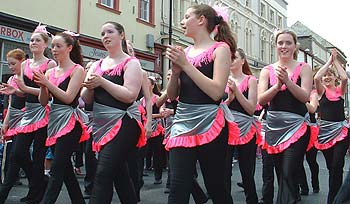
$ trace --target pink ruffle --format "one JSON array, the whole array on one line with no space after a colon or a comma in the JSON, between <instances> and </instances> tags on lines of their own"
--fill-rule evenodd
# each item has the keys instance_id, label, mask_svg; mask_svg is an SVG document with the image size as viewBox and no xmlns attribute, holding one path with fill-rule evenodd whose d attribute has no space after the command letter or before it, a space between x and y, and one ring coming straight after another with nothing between
<instances>
[{"instance_id":1,"label":"pink ruffle","mask_svg":"<svg viewBox=\"0 0 350 204\"><path fill-rule=\"evenodd\" d=\"M138 59L134 57L130 57L128 58L127 58L120 63L118 64L114 67L110 69L106 70L102 70L101 67L102 61L101 59L96 68L95 73L101 76L104 74L106 74L110 76L120 76L122 71L125 71L127 67L126 64L132 60L137 60L138 62Z\"/></svg>"},{"instance_id":2,"label":"pink ruffle","mask_svg":"<svg viewBox=\"0 0 350 204\"><path fill-rule=\"evenodd\" d=\"M33 132L41 128L45 127L48 123L48 119L49 111L50 109L48 105L44 108L46 109L45 116L43 119L35 123L20 127L16 128L16 131L19 133L28 133Z\"/></svg>"},{"instance_id":3,"label":"pink ruffle","mask_svg":"<svg viewBox=\"0 0 350 204\"><path fill-rule=\"evenodd\" d=\"M18 131L17 133L16 128L12 129L8 129L5 134L4 137L5 140L7 140L18 134Z\"/></svg>"},{"instance_id":4,"label":"pink ruffle","mask_svg":"<svg viewBox=\"0 0 350 204\"><path fill-rule=\"evenodd\" d=\"M136 147L140 148L145 146L147 142L147 140L145 130L143 124L142 125L141 121L137 121L139 127L141 131L138 142L136 146Z\"/></svg>"},{"instance_id":5,"label":"pink ruffle","mask_svg":"<svg viewBox=\"0 0 350 204\"><path fill-rule=\"evenodd\" d=\"M303 62L299 62L292 75L290 78L293 83L296 83L298 78L299 78L302 68L305 63ZM277 82L277 78L276 76L274 67L271 65L270 65L266 68L269 69L269 77L270 83L271 85L275 85ZM287 89L286 85L284 84L283 84L280 90L284 91L285 90Z\"/></svg>"},{"instance_id":6,"label":"pink ruffle","mask_svg":"<svg viewBox=\"0 0 350 204\"><path fill-rule=\"evenodd\" d=\"M90 136L90 131L89 133L88 128L80 119L76 120L76 119L73 114L72 115L69 120L69 121L65 127L59 132L56 135L48 136L45 144L47 146L51 146L55 144L56 144L57 139L71 132L74 128L77 121L80 123L82 128L82 133L80 138L79 143L88 140Z\"/></svg>"},{"instance_id":7,"label":"pink ruffle","mask_svg":"<svg viewBox=\"0 0 350 204\"><path fill-rule=\"evenodd\" d=\"M317 142L318 135L319 131L319 127L317 126L311 125L310 128L310 138L309 143L307 147L307 150L305 151L309 151L315 144L315 142Z\"/></svg>"},{"instance_id":8,"label":"pink ruffle","mask_svg":"<svg viewBox=\"0 0 350 204\"><path fill-rule=\"evenodd\" d=\"M100 142L97 143L93 141L92 143L92 147L93 151L98 152L102 149L103 146L116 137L122 125L122 119L120 119L110 131L102 138ZM139 128L140 126L141 131L138 142L136 145L136 147L141 147L145 145L146 144L146 140L144 128L141 122L139 121L137 121Z\"/></svg>"},{"instance_id":9,"label":"pink ruffle","mask_svg":"<svg viewBox=\"0 0 350 204\"><path fill-rule=\"evenodd\" d=\"M257 129L253 126L252 126L247 134L241 137L239 136L241 135L236 135L236 137L227 144L231 145L242 145L246 144L253 139L256 133L257 133Z\"/></svg>"},{"instance_id":10,"label":"pink ruffle","mask_svg":"<svg viewBox=\"0 0 350 204\"><path fill-rule=\"evenodd\" d=\"M341 95L342 97L341 89L340 87L336 87L335 90L336 91L333 91L329 89L326 86L325 90L325 94L328 100L331 101L336 101L340 100Z\"/></svg>"},{"instance_id":11,"label":"pink ruffle","mask_svg":"<svg viewBox=\"0 0 350 204\"><path fill-rule=\"evenodd\" d=\"M158 122L156 130L151 133L151 138L158 137L156 136L161 136L163 134L164 136L164 130L163 126L159 123Z\"/></svg>"},{"instance_id":12,"label":"pink ruffle","mask_svg":"<svg viewBox=\"0 0 350 204\"><path fill-rule=\"evenodd\" d=\"M56 72L56 68L53 69L50 74L50 80L53 84L57 86L61 84L66 78L71 75L74 70L78 65L79 64L75 64L75 65L63 74L62 76L58 77L55 76Z\"/></svg>"},{"instance_id":13,"label":"pink ruffle","mask_svg":"<svg viewBox=\"0 0 350 204\"><path fill-rule=\"evenodd\" d=\"M292 137L285 142L280 144L276 146L271 146L266 143L266 141L264 141L264 143L262 147L264 149L266 149L269 154L277 154L282 152L286 149L292 144L296 142L304 135L306 131L308 126L307 125L305 121L301 126L292 136Z\"/></svg>"},{"instance_id":14,"label":"pink ruffle","mask_svg":"<svg viewBox=\"0 0 350 204\"><path fill-rule=\"evenodd\" d=\"M190 46L185 49L185 53L187 57L187 59L190 63L196 67L200 67L203 64L207 64L213 60L213 53L215 49L221 46L226 47L230 47L224 42L217 42L207 50L198 55L194 57L189 57L188 54L189 50L194 46Z\"/></svg>"},{"instance_id":15,"label":"pink ruffle","mask_svg":"<svg viewBox=\"0 0 350 204\"><path fill-rule=\"evenodd\" d=\"M165 145L165 149L168 150L172 148L179 147L193 147L203 145L209 143L218 137L222 129L225 125L225 120L223 110L219 108L214 122L213 124L207 132L201 134L188 136L180 136L169 138L167 144Z\"/></svg>"},{"instance_id":16,"label":"pink ruffle","mask_svg":"<svg viewBox=\"0 0 350 204\"><path fill-rule=\"evenodd\" d=\"M343 127L340 135L337 137L324 144L322 144L318 143L318 139L317 141L316 139L314 145L317 149L322 150L328 149L335 145L337 142L341 141L346 138L348 133L348 129L347 127Z\"/></svg>"},{"instance_id":17,"label":"pink ruffle","mask_svg":"<svg viewBox=\"0 0 350 204\"><path fill-rule=\"evenodd\" d=\"M248 89L248 87L250 79L255 79L256 81L256 77L252 75L247 75L244 79L239 85L238 88L240 91L242 93Z\"/></svg>"},{"instance_id":18,"label":"pink ruffle","mask_svg":"<svg viewBox=\"0 0 350 204\"><path fill-rule=\"evenodd\" d=\"M237 123L232 121L226 121L226 122L228 126L229 131L228 140L228 144L232 143L235 139L236 137L240 135L240 130Z\"/></svg>"},{"instance_id":19,"label":"pink ruffle","mask_svg":"<svg viewBox=\"0 0 350 204\"><path fill-rule=\"evenodd\" d=\"M30 67L30 59L27 59L26 63L25 64L24 71L24 75L25 75L31 80L33 80L33 76L34 76L33 70L39 71L37 70L39 70L43 72L45 72L47 70L49 62L52 60L50 59L47 61L41 64L40 66L33 68Z\"/></svg>"}]
</instances>

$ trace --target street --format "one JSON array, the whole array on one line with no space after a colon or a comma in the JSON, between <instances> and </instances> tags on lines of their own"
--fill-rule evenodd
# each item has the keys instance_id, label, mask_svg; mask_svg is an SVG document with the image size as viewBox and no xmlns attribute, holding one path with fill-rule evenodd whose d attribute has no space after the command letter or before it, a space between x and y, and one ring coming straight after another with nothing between
<instances>
[{"instance_id":1,"label":"street","mask_svg":"<svg viewBox=\"0 0 350 204\"><path fill-rule=\"evenodd\" d=\"M159 185L153 185L153 172L145 171L149 176L144 177L145 184L141 192L141 204L163 204L167 203L167 196L169 195L164 193L166 178L167 178L166 171L163 172L163 183ZM319 179L320 177L320 192L316 194L312 193L312 189L310 181L308 180L310 192L308 196L302 196L302 200L298 203L308 203L321 204L326 203L327 194L328 188L328 173L325 162L324 158L321 152L318 152L317 158L320 168ZM244 193L242 189L235 184L241 180L240 173L238 167L238 163L234 163L233 171L232 184L232 193L233 199L235 204L245 204L245 197ZM19 198L24 197L27 192L27 183L26 179L22 179L23 185L19 186L13 188L6 203L13 204L19 204ZM261 196L262 176L262 160L257 158L255 179L259 198ZM63 186L62 191L59 196L57 204L64 204L71 203L65 186ZM350 156L346 155L344 171L344 179L349 169ZM310 172L306 161L304 161L305 170L309 179ZM113 203L120 203L116 193L114 193ZM83 177L78 175L78 179L81 185L83 191ZM202 177L203 176L199 175L199 181L202 187L204 187ZM275 181L275 197L277 193L277 184ZM190 203L194 204L192 197ZM213 203L210 200L208 203L209 204Z\"/></svg>"}]
</instances>

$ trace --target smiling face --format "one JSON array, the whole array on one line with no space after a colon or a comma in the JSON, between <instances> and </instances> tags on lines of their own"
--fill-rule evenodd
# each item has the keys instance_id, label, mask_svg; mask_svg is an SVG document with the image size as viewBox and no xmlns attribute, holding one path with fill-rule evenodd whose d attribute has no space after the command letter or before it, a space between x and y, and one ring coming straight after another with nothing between
<instances>
[{"instance_id":1,"label":"smiling face","mask_svg":"<svg viewBox=\"0 0 350 204\"><path fill-rule=\"evenodd\" d=\"M57 35L53 38L52 43L52 53L54 57L57 61L62 61L68 57L69 58L70 53L72 49L72 45L68 45L64 38L62 36L58 35Z\"/></svg>"},{"instance_id":2,"label":"smiling face","mask_svg":"<svg viewBox=\"0 0 350 204\"><path fill-rule=\"evenodd\" d=\"M232 71L239 69L242 69L242 67L244 63L245 62L243 57L242 57L238 51L237 50L235 54L236 58L232 61L231 66L230 68L231 70Z\"/></svg>"},{"instance_id":3,"label":"smiling face","mask_svg":"<svg viewBox=\"0 0 350 204\"><path fill-rule=\"evenodd\" d=\"M283 33L277 36L276 45L277 53L280 59L293 59L294 52L296 51L296 43L292 35L288 33Z\"/></svg>"},{"instance_id":4,"label":"smiling face","mask_svg":"<svg viewBox=\"0 0 350 204\"><path fill-rule=\"evenodd\" d=\"M322 81L324 85L325 86L329 88L330 87L332 87L336 85L335 80L336 82L337 76L336 78L334 70L328 69L325 75L322 77Z\"/></svg>"},{"instance_id":5,"label":"smiling face","mask_svg":"<svg viewBox=\"0 0 350 204\"><path fill-rule=\"evenodd\" d=\"M33 33L30 40L29 47L32 53L44 53L44 51L48 46L47 42L45 42L45 41L42 35L44 35L41 33Z\"/></svg>"},{"instance_id":6,"label":"smiling face","mask_svg":"<svg viewBox=\"0 0 350 204\"><path fill-rule=\"evenodd\" d=\"M121 42L124 38L124 32L121 32L117 30L116 26L111 23L107 23L103 25L101 29L101 40L105 48L108 50L116 47L117 48L121 48Z\"/></svg>"}]
</instances>

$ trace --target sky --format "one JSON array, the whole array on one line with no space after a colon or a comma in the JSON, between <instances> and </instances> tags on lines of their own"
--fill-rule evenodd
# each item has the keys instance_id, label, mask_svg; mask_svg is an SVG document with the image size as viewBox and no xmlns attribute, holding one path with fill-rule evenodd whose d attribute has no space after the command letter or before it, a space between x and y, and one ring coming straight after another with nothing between
<instances>
[{"instance_id":1,"label":"sky","mask_svg":"<svg viewBox=\"0 0 350 204\"><path fill-rule=\"evenodd\" d=\"M348 58L348 62L350 59L350 1L346 0L285 0L288 2L287 11L287 22L288 28L297 21L299 21L303 24L335 46L342 50Z\"/></svg>"}]
</instances>

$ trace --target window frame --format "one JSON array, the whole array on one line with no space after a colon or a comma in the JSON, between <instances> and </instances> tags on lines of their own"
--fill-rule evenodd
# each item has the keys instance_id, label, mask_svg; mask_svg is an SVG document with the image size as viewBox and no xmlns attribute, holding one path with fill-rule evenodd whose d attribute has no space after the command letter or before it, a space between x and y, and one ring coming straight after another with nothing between
<instances>
[{"instance_id":1,"label":"window frame","mask_svg":"<svg viewBox=\"0 0 350 204\"><path fill-rule=\"evenodd\" d=\"M117 14L121 14L121 11L119 9L119 4L120 0L110 0L113 1L113 8L108 6L108 5L103 4L102 1L103 0L98 0L98 2L96 4L97 7L103 9Z\"/></svg>"},{"instance_id":2,"label":"window frame","mask_svg":"<svg viewBox=\"0 0 350 204\"><path fill-rule=\"evenodd\" d=\"M155 0L149 0L149 19L148 21L142 18L141 17L141 4L143 0L138 0L138 16L136 20L138 22L144 24L148 26L155 27Z\"/></svg>"}]
</instances>

